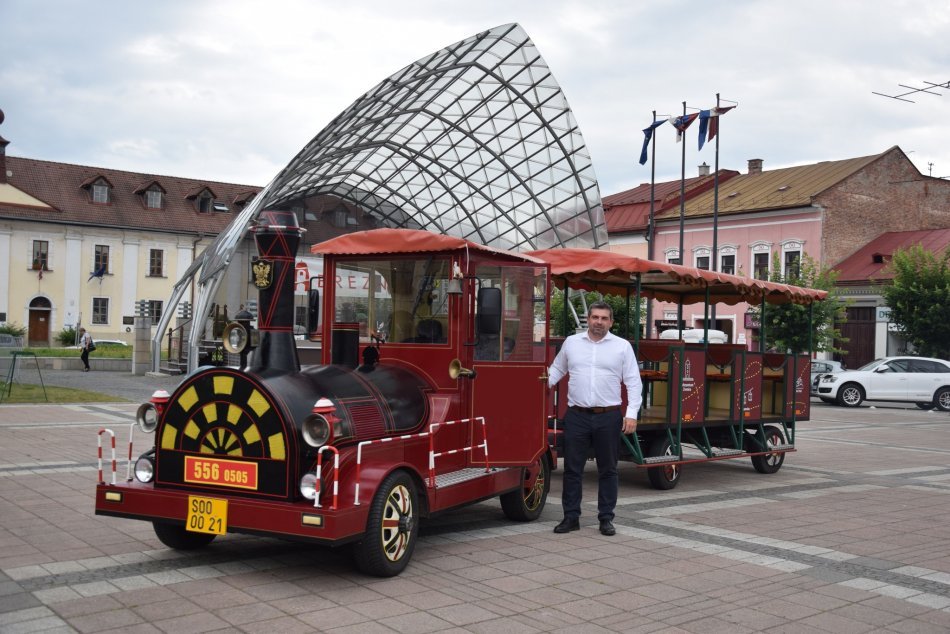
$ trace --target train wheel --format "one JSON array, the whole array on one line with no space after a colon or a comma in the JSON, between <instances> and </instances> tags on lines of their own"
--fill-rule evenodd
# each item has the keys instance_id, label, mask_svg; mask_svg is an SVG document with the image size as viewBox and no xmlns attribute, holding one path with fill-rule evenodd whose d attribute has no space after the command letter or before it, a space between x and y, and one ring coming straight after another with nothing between
<instances>
[{"instance_id":1,"label":"train wheel","mask_svg":"<svg viewBox=\"0 0 950 634\"><path fill-rule=\"evenodd\" d=\"M950 411L950 388L944 387L937 391L934 399L934 403L937 408L942 411Z\"/></svg>"},{"instance_id":2,"label":"train wheel","mask_svg":"<svg viewBox=\"0 0 950 634\"><path fill-rule=\"evenodd\" d=\"M519 489L500 495L501 506L507 518L516 521L532 521L538 518L543 510L550 487L550 467L547 455L543 455L532 465L522 469L522 485Z\"/></svg>"},{"instance_id":3,"label":"train wheel","mask_svg":"<svg viewBox=\"0 0 950 634\"><path fill-rule=\"evenodd\" d=\"M366 531L363 539L356 543L353 551L357 565L362 572L375 576L388 577L397 575L406 567L414 550L418 534L418 519L416 515L418 504L416 488L409 474L403 471L395 471L385 479L375 494L370 508Z\"/></svg>"},{"instance_id":4,"label":"train wheel","mask_svg":"<svg viewBox=\"0 0 950 634\"><path fill-rule=\"evenodd\" d=\"M785 456L784 452L751 456L752 463L754 467L759 473L770 474L777 472L781 467L784 461ZM767 447L771 447L785 444L785 438L781 430L774 426L769 425L764 428Z\"/></svg>"},{"instance_id":5,"label":"train wheel","mask_svg":"<svg viewBox=\"0 0 950 634\"><path fill-rule=\"evenodd\" d=\"M680 477L680 465L667 465L648 468L647 473L650 484L653 488L661 490L669 490L675 487ZM675 456L672 446L668 438L664 435L659 437L651 442L649 456Z\"/></svg>"},{"instance_id":6,"label":"train wheel","mask_svg":"<svg viewBox=\"0 0 950 634\"><path fill-rule=\"evenodd\" d=\"M863 389L856 383L849 383L842 386L839 390L837 398L839 405L850 407L858 407L863 401L865 397Z\"/></svg>"},{"instance_id":7,"label":"train wheel","mask_svg":"<svg viewBox=\"0 0 950 634\"><path fill-rule=\"evenodd\" d=\"M167 547L178 550L193 550L202 548L208 545L215 539L216 535L212 534L192 532L185 529L184 526L159 522L153 522L153 528L159 540Z\"/></svg>"}]
</instances>

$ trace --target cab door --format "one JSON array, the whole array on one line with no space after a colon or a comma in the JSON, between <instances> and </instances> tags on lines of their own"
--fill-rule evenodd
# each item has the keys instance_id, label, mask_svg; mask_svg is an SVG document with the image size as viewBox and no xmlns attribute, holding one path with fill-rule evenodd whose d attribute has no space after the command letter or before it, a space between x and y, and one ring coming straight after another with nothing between
<instances>
[{"instance_id":1,"label":"cab door","mask_svg":"<svg viewBox=\"0 0 950 634\"><path fill-rule=\"evenodd\" d=\"M548 293L546 268L529 265L492 266L484 264L476 269L479 285L476 295L473 340L469 342L476 376L471 380L470 417L484 417L490 465L503 466L527 465L537 459L547 448L546 418L547 380L546 322ZM477 442L479 432L476 425L473 431Z\"/></svg>"}]
</instances>

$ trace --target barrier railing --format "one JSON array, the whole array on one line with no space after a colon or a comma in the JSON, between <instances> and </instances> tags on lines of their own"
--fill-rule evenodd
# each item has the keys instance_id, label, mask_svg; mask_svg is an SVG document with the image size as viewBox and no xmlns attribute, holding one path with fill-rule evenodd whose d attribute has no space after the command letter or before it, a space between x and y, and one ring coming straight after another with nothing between
<instances>
[{"instance_id":1,"label":"barrier railing","mask_svg":"<svg viewBox=\"0 0 950 634\"><path fill-rule=\"evenodd\" d=\"M112 475L111 484L116 486L116 452L115 435L112 430L105 428L101 428L98 432L97 436L98 454L98 477L100 485L104 483L102 464L102 435L107 432L111 437L111 469Z\"/></svg>"},{"instance_id":2,"label":"barrier railing","mask_svg":"<svg viewBox=\"0 0 950 634\"><path fill-rule=\"evenodd\" d=\"M429 426L429 487L434 489L435 483L435 458L450 455L467 451L471 453L476 448L483 448L485 459L485 473L489 472L487 437L484 417L475 417L440 423L434 423ZM480 422L482 431L483 441L481 444L435 453L434 447L435 435L440 427L446 427L457 424L467 423Z\"/></svg>"},{"instance_id":3,"label":"barrier railing","mask_svg":"<svg viewBox=\"0 0 950 634\"><path fill-rule=\"evenodd\" d=\"M317 453L317 460L314 507L321 508L320 500L322 487L322 457L325 450L331 451L334 455L334 467L332 497L332 501L331 510L337 510L339 474L339 450L334 446L322 446Z\"/></svg>"}]
</instances>

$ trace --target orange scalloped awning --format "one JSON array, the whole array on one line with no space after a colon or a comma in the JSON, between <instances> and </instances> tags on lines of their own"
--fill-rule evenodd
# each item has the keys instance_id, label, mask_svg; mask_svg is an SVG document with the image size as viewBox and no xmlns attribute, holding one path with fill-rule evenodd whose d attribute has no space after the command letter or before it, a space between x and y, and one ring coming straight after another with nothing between
<instances>
[{"instance_id":1,"label":"orange scalloped awning","mask_svg":"<svg viewBox=\"0 0 950 634\"><path fill-rule=\"evenodd\" d=\"M325 255L382 255L427 252L455 252L466 249L470 251L488 253L514 260L542 264L540 260L527 255L486 246L457 237L420 230L391 228L385 228L345 234L311 246L311 253Z\"/></svg>"}]
</instances>

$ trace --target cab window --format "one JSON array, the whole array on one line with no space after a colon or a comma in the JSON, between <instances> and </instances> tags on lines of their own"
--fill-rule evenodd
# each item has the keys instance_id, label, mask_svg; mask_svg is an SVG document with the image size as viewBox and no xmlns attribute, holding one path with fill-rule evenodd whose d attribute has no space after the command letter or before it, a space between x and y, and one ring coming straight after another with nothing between
<instances>
[{"instance_id":1,"label":"cab window","mask_svg":"<svg viewBox=\"0 0 950 634\"><path fill-rule=\"evenodd\" d=\"M546 298L547 286L546 269L532 266L479 266L476 270L478 289L476 293L475 344L475 359L482 361L545 361L544 339L546 330ZM490 311L500 313L500 319L483 319L478 316ZM497 289L490 292L485 289Z\"/></svg>"}]
</instances>

